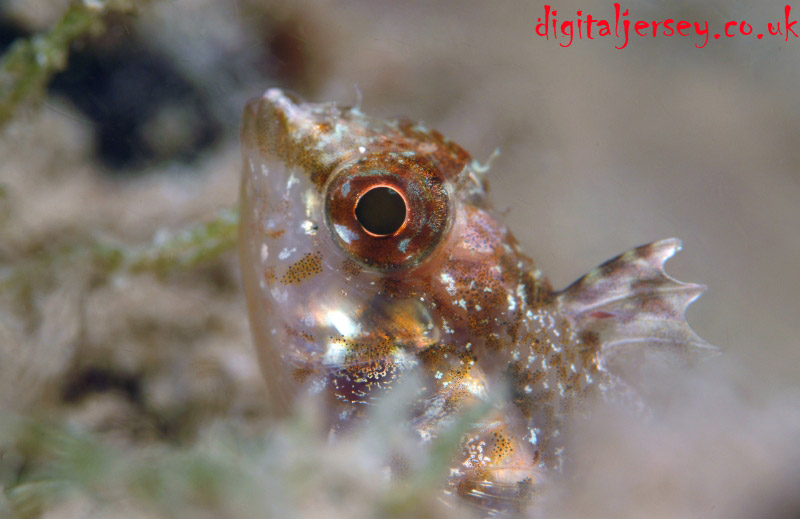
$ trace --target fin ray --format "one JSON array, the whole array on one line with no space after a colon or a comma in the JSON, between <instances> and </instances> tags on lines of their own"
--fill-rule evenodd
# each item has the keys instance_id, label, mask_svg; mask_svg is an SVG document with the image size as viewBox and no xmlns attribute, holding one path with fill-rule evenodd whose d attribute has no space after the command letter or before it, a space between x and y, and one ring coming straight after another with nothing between
<instances>
[{"instance_id":1,"label":"fin ray","mask_svg":"<svg viewBox=\"0 0 800 519\"><path fill-rule=\"evenodd\" d=\"M635 248L602 264L557 294L557 301L563 311L574 323L582 336L598 341L601 358L616 354L628 348L640 347L672 353L678 358L711 356L719 351L704 340L688 325L685 316L686 308L707 289L704 285L678 281L664 271L664 262L681 249L681 240L670 238Z\"/></svg>"}]
</instances>

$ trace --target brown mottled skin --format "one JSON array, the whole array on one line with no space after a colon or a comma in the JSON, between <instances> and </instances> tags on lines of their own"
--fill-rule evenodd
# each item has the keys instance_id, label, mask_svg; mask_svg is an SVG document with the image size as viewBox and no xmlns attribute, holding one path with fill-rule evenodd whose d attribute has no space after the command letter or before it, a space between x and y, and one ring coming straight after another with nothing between
<instances>
[{"instance_id":1,"label":"brown mottled skin","mask_svg":"<svg viewBox=\"0 0 800 519\"><path fill-rule=\"evenodd\" d=\"M464 150L435 131L408 121L382 121L332 103L310 104L273 89L246 105L242 133L244 166L242 187L241 264L253 331L265 378L277 405L289 408L300 393L314 393L327 402L328 420L335 435L363 418L366 405L375 402L407 372L415 369L422 381L417 399L409 413L409 426L425 444L456 418L457 412L474 403L491 402L493 410L464 437L461 455L453 461L447 492L461 496L487 511L523 508L533 490L548 471L561 470L564 460L563 426L567 415L587 407L591 397L632 393L606 366L607 357L628 348L660 348L678 352L711 348L691 331L684 319L684 310L704 288L675 281L663 272L663 262L681 247L677 240L666 240L635 249L602 265L562 291L554 291L489 204L480 170ZM389 235L372 234L354 212L360 197L377 187L389 187L402 197L407 212L401 225ZM492 395L505 394L508 398L498 405Z\"/></svg>"}]
</instances>

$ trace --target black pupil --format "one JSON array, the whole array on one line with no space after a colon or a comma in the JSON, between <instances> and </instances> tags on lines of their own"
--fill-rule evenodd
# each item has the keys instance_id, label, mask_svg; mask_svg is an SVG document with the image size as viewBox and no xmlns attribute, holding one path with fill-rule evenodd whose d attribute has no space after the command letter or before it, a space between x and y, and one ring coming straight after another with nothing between
<instances>
[{"instance_id":1,"label":"black pupil","mask_svg":"<svg viewBox=\"0 0 800 519\"><path fill-rule=\"evenodd\" d=\"M367 192L358 200L355 210L356 218L365 230L375 235L384 236L393 234L402 226L406 217L406 208L404 200L395 189L387 187L376 187Z\"/></svg>"}]
</instances>

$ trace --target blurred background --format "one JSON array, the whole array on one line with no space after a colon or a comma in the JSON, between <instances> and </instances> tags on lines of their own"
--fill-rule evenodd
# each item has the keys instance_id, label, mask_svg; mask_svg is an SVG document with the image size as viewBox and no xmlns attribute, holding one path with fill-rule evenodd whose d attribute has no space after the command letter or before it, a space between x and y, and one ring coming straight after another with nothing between
<instances>
[{"instance_id":1,"label":"blurred background","mask_svg":"<svg viewBox=\"0 0 800 519\"><path fill-rule=\"evenodd\" d=\"M239 171L238 128L243 103L272 85L295 91L309 100L361 104L363 112L380 117L407 116L437 128L483 162L499 147L489 178L494 202L526 249L557 288L564 286L603 261L639 244L677 235L685 248L666 268L678 280L707 283L709 290L688 312L693 329L725 352L675 384L675 394L653 423L602 421L575 439L582 476L563 487L572 499L551 498L559 517L749 517L799 517L800 347L798 340L800 277L800 39L714 38L700 50L701 36L634 38L620 51L614 39L576 40L568 49L535 34L537 18L544 16L544 3L512 0L497 2L358 1L154 0L141 4L135 14L109 14L103 27L73 42L67 68L53 77L40 103L22 106L0 136L0 272L14 276L21 265L43 265L15 288L0 293L0 399L16 413L66 423L128 448L157 445L192 447L217 420L254 432L270 426L265 394L253 356L233 249L195 268L160 275L119 273L104 278L83 261L39 261L64 249L102 239L126 245L162 242L171 232L211 218L236 203ZM624 1L632 20L708 20L713 34L729 20L746 20L758 30L784 19L784 3L771 2ZM68 7L67 1L7 0L0 2L0 48L55 25ZM614 18L611 1L554 2L562 21L580 10L597 18ZM57 509L52 518L86 513Z\"/></svg>"}]
</instances>

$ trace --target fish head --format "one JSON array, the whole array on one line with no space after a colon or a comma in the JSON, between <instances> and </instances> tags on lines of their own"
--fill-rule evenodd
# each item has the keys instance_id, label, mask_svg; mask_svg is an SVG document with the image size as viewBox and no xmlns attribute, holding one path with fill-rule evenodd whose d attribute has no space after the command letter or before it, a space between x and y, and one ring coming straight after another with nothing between
<instances>
[{"instance_id":1,"label":"fish head","mask_svg":"<svg viewBox=\"0 0 800 519\"><path fill-rule=\"evenodd\" d=\"M301 387L330 388L340 400L363 403L376 397L375 385L387 388L408 367L427 362L475 362L486 344L500 345L512 333L513 321L536 290L532 265L487 203L485 184L466 151L434 130L406 120L379 120L364 115L358 108L340 107L333 103L305 103L279 89L272 89L246 105L241 135L243 156L240 256L244 284L256 345L271 394L288 405ZM435 345L438 353L435 360L421 354ZM347 382L330 378L346 371Z\"/></svg>"}]
</instances>

